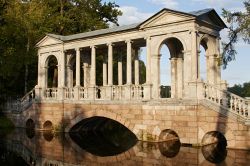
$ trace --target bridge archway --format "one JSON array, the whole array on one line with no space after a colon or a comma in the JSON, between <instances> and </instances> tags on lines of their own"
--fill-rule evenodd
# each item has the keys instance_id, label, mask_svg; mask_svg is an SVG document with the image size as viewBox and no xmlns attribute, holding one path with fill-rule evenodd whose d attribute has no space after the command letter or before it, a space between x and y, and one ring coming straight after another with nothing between
<instances>
[{"instance_id":1,"label":"bridge archway","mask_svg":"<svg viewBox=\"0 0 250 166\"><path fill-rule=\"evenodd\" d=\"M176 37L170 37L166 38L160 43L158 52L160 56L159 55L160 67L159 72L160 82L165 79L165 80L169 80L170 84L171 85L161 85L160 90L161 88L160 97L163 98L182 98L184 80L183 75L184 56L183 54L184 50L184 46L181 40ZM163 69L164 63L167 68ZM164 47L166 48L167 47L168 49L168 53ZM169 57L169 61L167 58L165 57Z\"/></svg>"},{"instance_id":2,"label":"bridge archway","mask_svg":"<svg viewBox=\"0 0 250 166\"><path fill-rule=\"evenodd\" d=\"M135 145L137 141L136 135L122 124L114 120L107 118L98 116L94 116L94 117L82 119L79 123L75 124L70 130L70 135L71 139L81 147L87 151L98 156L107 156L116 155L121 153L129 149Z\"/></svg>"},{"instance_id":3,"label":"bridge archway","mask_svg":"<svg viewBox=\"0 0 250 166\"><path fill-rule=\"evenodd\" d=\"M43 125L43 129L46 130L52 130L53 128L53 123L50 121L49 120L45 121L45 123Z\"/></svg>"}]
</instances>

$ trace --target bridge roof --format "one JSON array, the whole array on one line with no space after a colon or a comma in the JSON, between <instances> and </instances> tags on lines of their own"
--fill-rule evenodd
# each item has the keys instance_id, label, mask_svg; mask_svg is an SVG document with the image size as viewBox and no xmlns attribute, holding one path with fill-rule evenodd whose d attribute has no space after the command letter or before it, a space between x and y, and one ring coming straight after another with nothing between
<instances>
[{"instance_id":1,"label":"bridge roof","mask_svg":"<svg viewBox=\"0 0 250 166\"><path fill-rule=\"evenodd\" d=\"M222 19L219 16L214 9L208 8L210 9L206 9L195 11L193 11L188 13L170 9L165 8L163 9L151 17L144 21L140 23L137 23L129 25L118 26L110 28L97 30L93 31L87 32L71 35L65 36L53 34L47 34L47 36L63 41L68 41L86 38L102 35L118 32L129 31L137 29L139 29L141 25L155 17L157 15L165 11L169 11L172 12L186 15L191 16L195 18L200 21L206 22L211 24L211 21L209 23L205 17L209 17L210 18L209 20L213 20L214 24L215 25L220 29L226 28L226 26Z\"/></svg>"}]
</instances>

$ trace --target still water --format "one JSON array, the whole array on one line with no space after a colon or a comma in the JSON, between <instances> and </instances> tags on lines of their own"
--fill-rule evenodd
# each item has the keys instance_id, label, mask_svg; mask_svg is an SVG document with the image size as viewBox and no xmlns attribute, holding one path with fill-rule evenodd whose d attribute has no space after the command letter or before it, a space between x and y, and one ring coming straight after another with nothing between
<instances>
[{"instance_id":1,"label":"still water","mask_svg":"<svg viewBox=\"0 0 250 166\"><path fill-rule=\"evenodd\" d=\"M150 143L138 141L132 137L126 140L117 138L111 139L109 136L115 137L111 134L105 136L103 132L85 131L69 134L46 132L35 132L31 130L26 130L16 129L10 135L1 136L0 145L0 166L18 166L27 165L58 166L65 165L63 166L88 165L133 165L154 165L181 166L198 165L207 166L212 165L235 166L250 166L250 151L234 150L226 149L217 144L210 145L202 148L196 148L181 146L181 144L178 140L162 143Z\"/></svg>"}]
</instances>

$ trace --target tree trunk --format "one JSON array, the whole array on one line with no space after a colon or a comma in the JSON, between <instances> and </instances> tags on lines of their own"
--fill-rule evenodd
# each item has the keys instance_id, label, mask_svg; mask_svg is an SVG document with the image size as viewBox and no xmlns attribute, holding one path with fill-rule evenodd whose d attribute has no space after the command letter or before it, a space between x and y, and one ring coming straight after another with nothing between
<instances>
[{"instance_id":1,"label":"tree trunk","mask_svg":"<svg viewBox=\"0 0 250 166\"><path fill-rule=\"evenodd\" d=\"M24 84L24 94L28 93L27 92L28 86L28 78L29 70L28 69L27 58L26 58L25 59L25 63L24 61L25 65L25 69ZM26 48L26 57L27 57L29 53L30 47L30 38L28 37Z\"/></svg>"},{"instance_id":2,"label":"tree trunk","mask_svg":"<svg viewBox=\"0 0 250 166\"><path fill-rule=\"evenodd\" d=\"M65 4L64 0L60 0L60 13L62 19L63 17L64 13L64 9L63 11L64 7L64 2ZM60 29L60 35L63 35L64 26L62 22L61 22L60 26L61 24Z\"/></svg>"}]
</instances>

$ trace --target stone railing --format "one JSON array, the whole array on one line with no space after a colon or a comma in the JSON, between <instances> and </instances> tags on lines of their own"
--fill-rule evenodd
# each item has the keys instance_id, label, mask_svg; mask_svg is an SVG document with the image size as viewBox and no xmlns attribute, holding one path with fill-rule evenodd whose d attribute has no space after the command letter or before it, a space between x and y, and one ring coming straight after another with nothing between
<instances>
[{"instance_id":1,"label":"stone railing","mask_svg":"<svg viewBox=\"0 0 250 166\"><path fill-rule=\"evenodd\" d=\"M64 94L64 98L67 99L74 99L74 88L65 88Z\"/></svg>"},{"instance_id":2,"label":"stone railing","mask_svg":"<svg viewBox=\"0 0 250 166\"><path fill-rule=\"evenodd\" d=\"M132 93L131 98L134 99L139 99L140 100L144 98L144 87L141 85L135 85L131 87L131 95Z\"/></svg>"},{"instance_id":3,"label":"stone railing","mask_svg":"<svg viewBox=\"0 0 250 166\"><path fill-rule=\"evenodd\" d=\"M221 90L215 86L204 84L204 97L205 99L210 101L225 108L229 111L245 119L249 119L250 117L250 101L246 99L236 95L230 92L223 90Z\"/></svg>"},{"instance_id":4,"label":"stone railing","mask_svg":"<svg viewBox=\"0 0 250 166\"><path fill-rule=\"evenodd\" d=\"M47 88L46 90L45 88L44 94L44 98L47 99L57 99L58 95L58 89L56 88Z\"/></svg>"},{"instance_id":5,"label":"stone railing","mask_svg":"<svg viewBox=\"0 0 250 166\"><path fill-rule=\"evenodd\" d=\"M20 103L23 110L24 108L24 110L30 106L35 98L35 88L32 89L32 90L28 92L25 96L21 98Z\"/></svg>"},{"instance_id":6,"label":"stone railing","mask_svg":"<svg viewBox=\"0 0 250 166\"><path fill-rule=\"evenodd\" d=\"M147 96L149 99L151 95L150 92L150 86L147 87L143 85L125 85L121 86L106 86L86 87L62 88L50 88L42 89L42 94L43 94L40 99L51 100L103 100L142 100L146 98ZM149 91L146 97L145 89Z\"/></svg>"}]
</instances>

